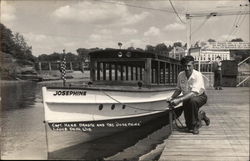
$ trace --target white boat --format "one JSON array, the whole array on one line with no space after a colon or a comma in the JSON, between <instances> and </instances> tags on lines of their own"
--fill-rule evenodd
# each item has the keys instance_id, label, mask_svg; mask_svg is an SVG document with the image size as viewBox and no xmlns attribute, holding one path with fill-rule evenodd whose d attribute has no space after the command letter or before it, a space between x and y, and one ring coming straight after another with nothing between
<instances>
[{"instance_id":1,"label":"white boat","mask_svg":"<svg viewBox=\"0 0 250 161\"><path fill-rule=\"evenodd\" d=\"M168 119L169 107L165 100L173 94L175 87L177 75L179 71L179 61L163 56L158 56L152 53L141 52L137 51L119 50L103 50L90 53L90 72L91 84L79 86L72 85L61 87L42 87L43 100L45 117L45 123L47 135L47 141L49 158L58 158L54 155L58 152L71 147L75 147L80 144L95 140L102 137L112 135L125 130L140 128L156 120L163 119L166 124L168 124ZM181 108L176 107L177 118L181 113ZM70 159L82 158L75 155Z\"/></svg>"}]
</instances>

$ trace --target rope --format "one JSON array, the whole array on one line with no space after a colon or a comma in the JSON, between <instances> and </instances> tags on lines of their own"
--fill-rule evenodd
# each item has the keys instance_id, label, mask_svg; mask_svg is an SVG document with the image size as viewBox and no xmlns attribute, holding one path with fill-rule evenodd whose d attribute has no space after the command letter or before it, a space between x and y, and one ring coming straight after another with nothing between
<instances>
[{"instance_id":1,"label":"rope","mask_svg":"<svg viewBox=\"0 0 250 161\"><path fill-rule=\"evenodd\" d=\"M105 95L109 97L118 103L123 105L127 105L126 106L131 108L134 109L146 111L166 111L166 109L164 110L154 110L144 109L132 106L131 106L127 104L125 104L119 101L108 94L106 92L102 91ZM160 106L159 108L161 108Z\"/></svg>"},{"instance_id":2,"label":"rope","mask_svg":"<svg viewBox=\"0 0 250 161\"><path fill-rule=\"evenodd\" d=\"M174 117L174 121L177 128L180 129L184 129L185 127L181 122L177 116L174 110L173 111L174 107L169 103L169 110L173 112ZM136 107L131 106L123 103L114 98L105 92L101 90L104 94L115 101L120 104L125 105L133 109L136 109L146 111L166 111L166 109L164 110L154 110L144 109ZM176 119L181 125L180 127L177 122L176 123Z\"/></svg>"},{"instance_id":3,"label":"rope","mask_svg":"<svg viewBox=\"0 0 250 161\"><path fill-rule=\"evenodd\" d=\"M174 119L175 124L178 129L182 129L186 128L179 119L176 114L174 110L173 109ZM176 119L180 124L182 126L179 126L177 122L176 123Z\"/></svg>"},{"instance_id":4,"label":"rope","mask_svg":"<svg viewBox=\"0 0 250 161\"><path fill-rule=\"evenodd\" d=\"M180 129L184 129L185 127L181 122L177 116L174 110L173 111L174 107L174 106L170 104L169 108L170 110L173 114L174 122L177 128ZM180 127L177 122L176 123L176 119L181 125Z\"/></svg>"}]
</instances>

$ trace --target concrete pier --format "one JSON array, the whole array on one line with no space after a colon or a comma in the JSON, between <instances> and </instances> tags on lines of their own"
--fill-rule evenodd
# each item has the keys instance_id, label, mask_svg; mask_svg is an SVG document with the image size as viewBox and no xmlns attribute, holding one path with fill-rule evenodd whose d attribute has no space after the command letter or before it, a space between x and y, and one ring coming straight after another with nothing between
<instances>
[{"instance_id":1,"label":"concrete pier","mask_svg":"<svg viewBox=\"0 0 250 161\"><path fill-rule=\"evenodd\" d=\"M206 105L201 108L206 111L207 115L211 120L210 126L206 126L204 122L202 128L201 126L199 135L194 135L191 133L186 133L174 127L174 130L172 134L169 138L165 140L166 145L158 161L249 161L249 104L250 106L249 99L250 88L245 87L239 88L232 88L226 87L221 90L207 90L208 97L208 101ZM184 125L185 122L182 113L181 120Z\"/></svg>"}]
</instances>

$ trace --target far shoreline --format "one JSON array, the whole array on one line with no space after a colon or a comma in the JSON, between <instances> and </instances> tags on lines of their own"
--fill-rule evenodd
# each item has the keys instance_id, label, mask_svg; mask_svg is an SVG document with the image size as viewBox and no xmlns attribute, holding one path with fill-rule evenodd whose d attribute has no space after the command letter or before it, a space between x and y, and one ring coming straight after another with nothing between
<instances>
[{"instance_id":1,"label":"far shoreline","mask_svg":"<svg viewBox=\"0 0 250 161\"><path fill-rule=\"evenodd\" d=\"M3 84L7 84L22 83L26 83L30 82L40 84L44 85L42 84L58 83L63 83L63 80L61 79L58 79L54 80L42 81L38 82L30 80L0 80L0 83ZM68 79L67 78L66 83L78 83L76 82L80 83L82 82L82 83L90 81L90 79L88 78L71 78L73 79Z\"/></svg>"}]
</instances>

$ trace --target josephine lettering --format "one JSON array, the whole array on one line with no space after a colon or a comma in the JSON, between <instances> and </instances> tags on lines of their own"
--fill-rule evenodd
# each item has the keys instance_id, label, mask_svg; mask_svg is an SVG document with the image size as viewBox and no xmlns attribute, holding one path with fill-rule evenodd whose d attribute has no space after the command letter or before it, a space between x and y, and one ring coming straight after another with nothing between
<instances>
[{"instance_id":1,"label":"josephine lettering","mask_svg":"<svg viewBox=\"0 0 250 161\"><path fill-rule=\"evenodd\" d=\"M58 90L60 91L54 91L56 92L52 95L57 96L77 96L86 95L86 91L64 91Z\"/></svg>"}]
</instances>

